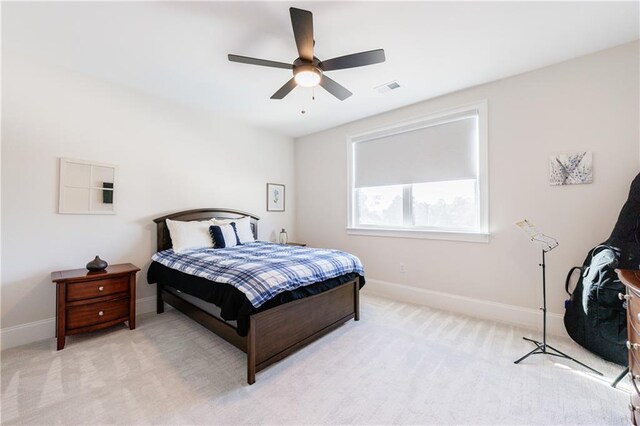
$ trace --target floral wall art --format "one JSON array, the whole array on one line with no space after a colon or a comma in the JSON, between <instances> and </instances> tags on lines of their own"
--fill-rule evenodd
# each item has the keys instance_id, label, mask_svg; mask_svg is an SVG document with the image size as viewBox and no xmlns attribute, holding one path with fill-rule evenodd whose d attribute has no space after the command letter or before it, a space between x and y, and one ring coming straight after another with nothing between
<instances>
[{"instance_id":1,"label":"floral wall art","mask_svg":"<svg viewBox=\"0 0 640 426\"><path fill-rule=\"evenodd\" d=\"M550 175L549 177L551 185L561 185L584 184L593 183L593 161L591 152L577 152L579 153L561 154L555 154L550 157Z\"/></svg>"},{"instance_id":2,"label":"floral wall art","mask_svg":"<svg viewBox=\"0 0 640 426\"><path fill-rule=\"evenodd\" d=\"M272 183L267 183L267 211L274 211L285 212L285 185Z\"/></svg>"}]
</instances>

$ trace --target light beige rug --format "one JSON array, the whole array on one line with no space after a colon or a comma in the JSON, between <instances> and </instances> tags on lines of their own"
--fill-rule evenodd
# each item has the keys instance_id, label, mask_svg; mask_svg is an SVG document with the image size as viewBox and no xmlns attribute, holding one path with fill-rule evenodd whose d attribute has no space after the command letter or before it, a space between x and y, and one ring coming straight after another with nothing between
<instances>
[{"instance_id":1,"label":"light beige rug","mask_svg":"<svg viewBox=\"0 0 640 426\"><path fill-rule=\"evenodd\" d=\"M622 369L595 357L569 340L552 338L549 343L605 373L602 379L568 361L553 357L537 355L516 366L513 361L533 348L521 335L537 337L535 332L369 296L362 296L362 321L347 323L334 332L257 375L256 385L246 385L245 354L172 309L161 315L150 314L140 317L135 332L124 327L68 338L66 349L56 352L53 339L2 352L2 424L454 424L627 424L628 384L625 380L617 391L608 385Z\"/></svg>"}]
</instances>

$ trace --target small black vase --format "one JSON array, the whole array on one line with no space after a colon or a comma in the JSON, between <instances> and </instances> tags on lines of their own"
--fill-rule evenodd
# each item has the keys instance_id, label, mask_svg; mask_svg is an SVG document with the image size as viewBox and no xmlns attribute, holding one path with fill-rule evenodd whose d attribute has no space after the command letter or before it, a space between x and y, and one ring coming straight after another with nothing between
<instances>
[{"instance_id":1,"label":"small black vase","mask_svg":"<svg viewBox=\"0 0 640 426\"><path fill-rule=\"evenodd\" d=\"M109 264L105 261L99 258L99 256L96 256L95 259L90 262L86 265L86 268L90 271L94 272L97 271L101 271L105 269L108 265Z\"/></svg>"}]
</instances>

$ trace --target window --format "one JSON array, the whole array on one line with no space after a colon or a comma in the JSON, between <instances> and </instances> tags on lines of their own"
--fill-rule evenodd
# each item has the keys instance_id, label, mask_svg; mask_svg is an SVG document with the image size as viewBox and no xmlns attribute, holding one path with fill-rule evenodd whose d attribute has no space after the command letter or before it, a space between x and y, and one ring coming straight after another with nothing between
<instances>
[{"instance_id":1,"label":"window","mask_svg":"<svg viewBox=\"0 0 640 426\"><path fill-rule=\"evenodd\" d=\"M348 142L349 156L349 185L350 211L348 227L349 233L357 234L487 241L488 235L486 109L486 102L476 104L351 137Z\"/></svg>"}]
</instances>

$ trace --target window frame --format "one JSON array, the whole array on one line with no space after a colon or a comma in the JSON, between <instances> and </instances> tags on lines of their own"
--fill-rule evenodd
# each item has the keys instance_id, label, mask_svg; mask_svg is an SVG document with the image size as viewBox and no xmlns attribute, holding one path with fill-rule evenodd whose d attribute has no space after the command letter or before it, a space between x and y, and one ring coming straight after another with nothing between
<instances>
[{"instance_id":1,"label":"window frame","mask_svg":"<svg viewBox=\"0 0 640 426\"><path fill-rule=\"evenodd\" d=\"M488 150L488 110L487 99L460 106L439 111L407 120L387 125L368 131L347 136L347 228L348 235L357 235L404 238L417 238L477 242L488 242L490 237L489 228ZM451 121L462 114L477 112L478 118L478 172L476 190L476 198L478 205L479 225L477 230L457 230L434 227L403 226L399 227L376 225L356 225L355 220L357 212L357 205L354 185L354 145L360 142L403 133ZM403 188L403 215L412 214L412 208L413 198L406 196L411 194L410 184L405 184Z\"/></svg>"}]
</instances>

